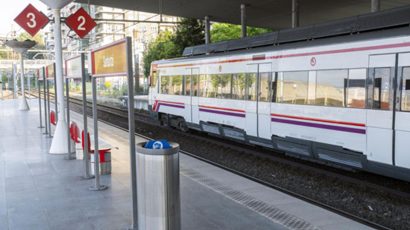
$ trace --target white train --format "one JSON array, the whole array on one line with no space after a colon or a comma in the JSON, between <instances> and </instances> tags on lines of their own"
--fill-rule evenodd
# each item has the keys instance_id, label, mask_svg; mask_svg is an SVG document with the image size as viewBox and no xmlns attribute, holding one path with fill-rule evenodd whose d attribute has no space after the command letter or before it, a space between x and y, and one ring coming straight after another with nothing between
<instances>
[{"instance_id":1,"label":"white train","mask_svg":"<svg viewBox=\"0 0 410 230\"><path fill-rule=\"evenodd\" d=\"M401 28L382 29L366 33L338 36L327 38L252 49L186 57L170 60L152 62L149 102L150 108L164 122L184 130L191 128L233 139L277 149L291 155L319 160L378 173L410 181L410 28Z\"/></svg>"}]
</instances>

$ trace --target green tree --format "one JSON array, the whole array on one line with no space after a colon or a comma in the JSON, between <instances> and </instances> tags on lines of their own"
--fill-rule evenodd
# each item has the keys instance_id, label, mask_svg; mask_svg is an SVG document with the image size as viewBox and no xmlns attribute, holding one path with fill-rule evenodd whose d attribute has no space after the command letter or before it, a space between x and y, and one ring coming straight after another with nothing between
<instances>
[{"instance_id":1,"label":"green tree","mask_svg":"<svg viewBox=\"0 0 410 230\"><path fill-rule=\"evenodd\" d=\"M173 39L172 39L175 44L177 51L181 56L183 51L186 47L194 46L200 44L204 44L205 40L204 39L204 28L205 30L204 24L202 20L192 19L188 19L186 18L181 20L176 29L175 35L174 35Z\"/></svg>"},{"instance_id":2,"label":"green tree","mask_svg":"<svg viewBox=\"0 0 410 230\"><path fill-rule=\"evenodd\" d=\"M201 20L193 19L182 19L176 29L175 33L169 32L170 31L161 32L157 39L150 43L144 53L143 61L144 65L144 75L149 77L150 71L151 63L157 60L174 58L182 56L183 51L186 47L204 44L204 24ZM212 41L215 42L240 38L241 34L241 28L239 25L235 25L224 23L216 23L212 25L211 34ZM272 30L260 28L248 27L248 36L254 36L269 32Z\"/></svg>"},{"instance_id":3,"label":"green tree","mask_svg":"<svg viewBox=\"0 0 410 230\"><path fill-rule=\"evenodd\" d=\"M211 38L212 42L226 41L227 40L237 39L241 38L241 27L240 25L236 25L225 23L215 23L212 25L211 34ZM271 32L273 31L270 29L251 27L247 27L247 30L248 36L255 36L266 33Z\"/></svg>"},{"instance_id":4,"label":"green tree","mask_svg":"<svg viewBox=\"0 0 410 230\"><path fill-rule=\"evenodd\" d=\"M151 62L158 60L171 58L176 57L180 55L177 51L176 46L174 43L173 38L173 34L169 31L165 31L160 33L158 37L152 42L149 44L147 49L145 50L143 59L144 67L144 75L149 77L150 71Z\"/></svg>"},{"instance_id":5,"label":"green tree","mask_svg":"<svg viewBox=\"0 0 410 230\"><path fill-rule=\"evenodd\" d=\"M204 25L201 20L193 19L181 19L181 20L176 29L175 33L168 31L161 32L157 39L152 42L148 45L148 49L144 52L144 56L143 60L144 66L144 74L146 77L150 74L150 70L151 62L157 60L173 58L181 56L185 47L193 46L205 43L204 42Z\"/></svg>"}]
</instances>

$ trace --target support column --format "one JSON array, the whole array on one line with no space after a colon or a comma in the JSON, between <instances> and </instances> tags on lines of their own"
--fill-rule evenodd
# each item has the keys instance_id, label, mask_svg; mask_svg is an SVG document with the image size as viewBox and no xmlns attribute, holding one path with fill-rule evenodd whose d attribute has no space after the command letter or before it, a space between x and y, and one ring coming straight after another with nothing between
<instances>
[{"instance_id":1,"label":"support column","mask_svg":"<svg viewBox=\"0 0 410 230\"><path fill-rule=\"evenodd\" d=\"M205 24L205 44L207 44L211 43L210 32L210 23L209 16L205 16L204 22Z\"/></svg>"},{"instance_id":2,"label":"support column","mask_svg":"<svg viewBox=\"0 0 410 230\"><path fill-rule=\"evenodd\" d=\"M246 14L246 6L245 4L241 4L240 6L241 12L241 36L242 38L247 37L247 31Z\"/></svg>"},{"instance_id":3,"label":"support column","mask_svg":"<svg viewBox=\"0 0 410 230\"><path fill-rule=\"evenodd\" d=\"M57 97L58 111L56 111L58 119L56 128L50 150L50 154L69 154L67 139L68 141L68 129L64 105L64 91L63 74L62 51L61 25L60 14L60 9L53 9L54 21L54 32L55 54L55 67L56 80L55 84L56 90L55 94Z\"/></svg>"},{"instance_id":4,"label":"support column","mask_svg":"<svg viewBox=\"0 0 410 230\"><path fill-rule=\"evenodd\" d=\"M300 27L299 26L299 1L297 0L292 0L292 28Z\"/></svg>"},{"instance_id":5,"label":"support column","mask_svg":"<svg viewBox=\"0 0 410 230\"><path fill-rule=\"evenodd\" d=\"M26 111L31 109L29 107L27 101L25 97L25 86L24 74L25 76L24 67L24 53L22 52L20 53L21 57L21 94L22 94L19 106L19 110Z\"/></svg>"},{"instance_id":6,"label":"support column","mask_svg":"<svg viewBox=\"0 0 410 230\"><path fill-rule=\"evenodd\" d=\"M380 11L380 0L371 0L371 12L376 12Z\"/></svg>"}]
</instances>

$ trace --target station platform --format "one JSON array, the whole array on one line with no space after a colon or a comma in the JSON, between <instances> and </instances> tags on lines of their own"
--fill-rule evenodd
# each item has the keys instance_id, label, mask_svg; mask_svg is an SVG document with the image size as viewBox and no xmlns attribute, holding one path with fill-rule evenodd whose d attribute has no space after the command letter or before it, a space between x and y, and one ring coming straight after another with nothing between
<instances>
[{"instance_id":1,"label":"station platform","mask_svg":"<svg viewBox=\"0 0 410 230\"><path fill-rule=\"evenodd\" d=\"M92 184L93 180L83 180L83 162L79 160L65 160L63 155L49 155L48 151L52 140L43 134L44 130L39 129L38 100L29 100L31 111L17 111L17 100L0 100L0 229L11 230L24 229L35 230L74 229L78 230L99 229L127 229L132 223L131 204L130 169L127 132L101 122L99 124L100 138L112 145L112 174L101 176L101 183L109 186L108 190L95 192L87 190ZM370 228L338 215L262 185L185 155L180 154L181 206L182 230L229 230L306 229L370 229ZM80 124L83 117L72 111L71 118ZM137 136L136 143L145 141ZM92 119L89 123L91 129Z\"/></svg>"}]
</instances>

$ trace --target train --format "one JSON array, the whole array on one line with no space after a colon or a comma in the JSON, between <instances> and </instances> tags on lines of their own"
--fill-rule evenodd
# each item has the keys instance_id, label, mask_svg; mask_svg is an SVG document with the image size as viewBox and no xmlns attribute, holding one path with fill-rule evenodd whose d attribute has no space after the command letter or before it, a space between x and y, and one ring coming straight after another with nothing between
<instances>
[{"instance_id":1,"label":"train","mask_svg":"<svg viewBox=\"0 0 410 230\"><path fill-rule=\"evenodd\" d=\"M254 145L264 146L291 156L374 173L403 180L410 181L410 20L410 7L397 9L317 25L279 31L258 37L248 38L186 48L183 57L167 60L158 60L151 64L149 107L152 114L164 124L186 131L191 129Z\"/></svg>"}]
</instances>

